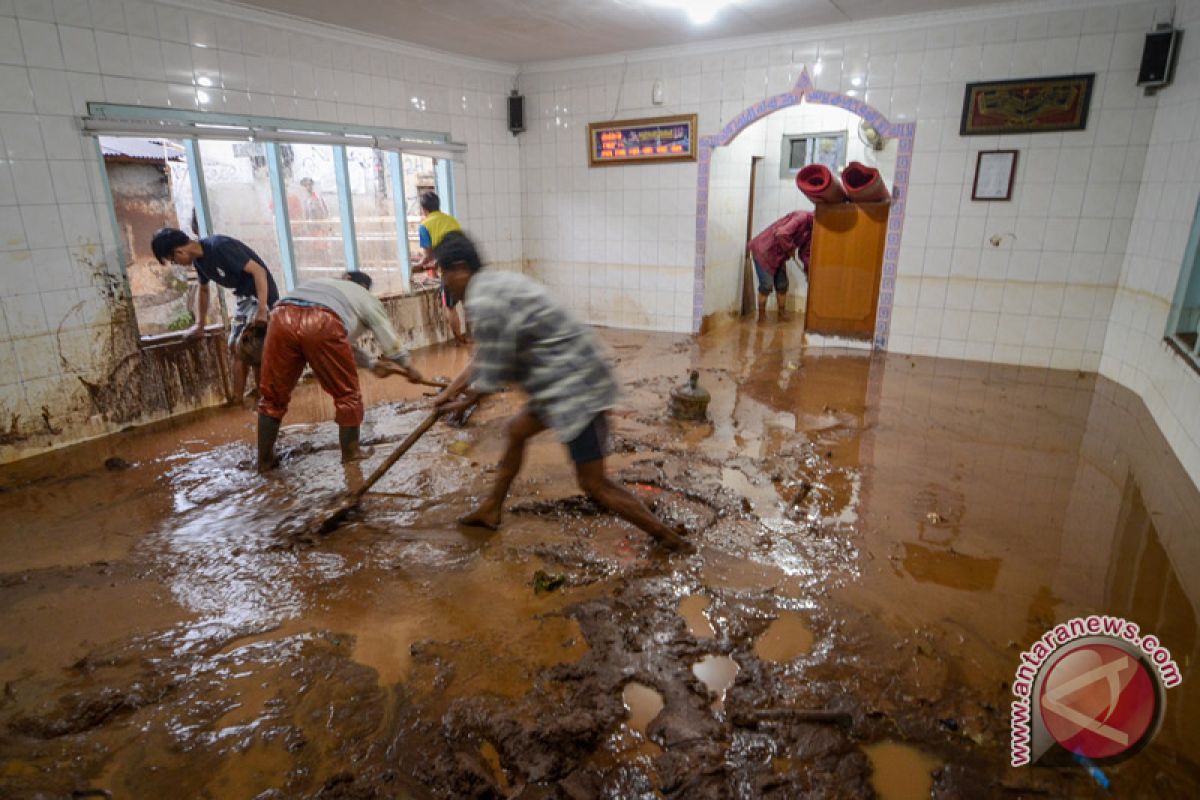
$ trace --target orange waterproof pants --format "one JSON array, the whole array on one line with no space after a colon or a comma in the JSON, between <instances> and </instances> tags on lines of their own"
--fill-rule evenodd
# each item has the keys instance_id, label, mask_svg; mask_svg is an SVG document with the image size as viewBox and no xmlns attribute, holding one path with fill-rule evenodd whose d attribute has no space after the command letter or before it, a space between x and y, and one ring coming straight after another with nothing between
<instances>
[{"instance_id":1,"label":"orange waterproof pants","mask_svg":"<svg viewBox=\"0 0 1200 800\"><path fill-rule=\"evenodd\" d=\"M311 367L321 388L334 398L336 423L342 427L358 427L363 420L364 410L355 361L344 324L334 311L319 306L298 306L281 303L272 312L264 348L260 384L259 413L280 420L286 413L293 390L307 364Z\"/></svg>"}]
</instances>

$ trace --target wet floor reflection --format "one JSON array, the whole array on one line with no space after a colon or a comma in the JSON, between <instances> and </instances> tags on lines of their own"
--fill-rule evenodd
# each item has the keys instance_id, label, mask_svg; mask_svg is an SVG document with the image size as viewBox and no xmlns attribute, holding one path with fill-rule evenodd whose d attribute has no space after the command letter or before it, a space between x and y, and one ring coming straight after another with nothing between
<instances>
[{"instance_id":1,"label":"wet floor reflection","mask_svg":"<svg viewBox=\"0 0 1200 800\"><path fill-rule=\"evenodd\" d=\"M1165 798L1197 785L1200 697L1192 670L1200 655L1200 496L1130 394L1095 376L844 351L803 352L796 328L742 325L698 338L605 331L625 392L614 418L612 470L662 516L688 526L701 551L695 558L664 557L639 533L580 498L562 449L548 433L535 439L500 533L463 531L454 522L486 489L515 397L486 405L463 432L437 427L397 464L346 527L314 547L294 547L276 536L283 515L314 507L362 477L339 465L329 403L313 386L302 387L281 443L292 455L273 479L249 472L253 415L237 410L210 413L0 469L0 725L1 789L64 796L84 785L123 796L254 796L273 788L288 796L378 794L418 797L510 792L524 783L569 796L730 796L776 779L783 796L862 795L929 796L934 766L953 764L936 788L948 796L983 796L999 780L1018 793L1072 797L1094 789L1082 772L1004 773L1008 694L1018 652L1058 621L1093 612L1125 616L1162 638L1184 671L1183 685L1170 691L1161 736L1144 752L1107 773L1126 795L1150 784ZM423 414L421 391L372 379L365 437L378 443L369 471ZM665 418L665 399L690 365L712 395L707 423L687 426ZM466 351L423 353L428 374L454 374ZM795 724L797 715L845 711L854 722ZM564 578L550 591L536 591L538 571ZM115 455L133 465L114 472L103 465Z\"/></svg>"}]
</instances>

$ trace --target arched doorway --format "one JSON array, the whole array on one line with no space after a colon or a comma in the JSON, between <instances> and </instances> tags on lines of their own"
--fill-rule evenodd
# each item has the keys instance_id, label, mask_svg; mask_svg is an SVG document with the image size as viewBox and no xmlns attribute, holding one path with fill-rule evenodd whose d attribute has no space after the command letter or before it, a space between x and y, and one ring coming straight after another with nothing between
<instances>
[{"instance_id":1,"label":"arched doorway","mask_svg":"<svg viewBox=\"0 0 1200 800\"><path fill-rule=\"evenodd\" d=\"M694 272L692 331L698 334L704 317L707 244L709 221L709 195L712 161L715 148L726 146L750 125L779 110L796 105L804 101L842 108L860 117L876 129L884 137L897 139L898 147L892 190L893 201L888 225L887 238L873 343L875 349L886 349L894 296L896 274L905 210L916 122L893 123L872 107L859 99L838 93L814 89L806 68L791 91L768 98L747 108L724 126L718 133L702 136L699 140L696 219L696 252Z\"/></svg>"}]
</instances>

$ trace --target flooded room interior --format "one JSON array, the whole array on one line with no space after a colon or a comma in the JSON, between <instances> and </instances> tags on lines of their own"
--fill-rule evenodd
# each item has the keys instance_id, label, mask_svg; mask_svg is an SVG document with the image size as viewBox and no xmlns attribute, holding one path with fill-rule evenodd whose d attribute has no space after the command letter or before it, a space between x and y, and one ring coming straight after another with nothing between
<instances>
[{"instance_id":1,"label":"flooded room interior","mask_svg":"<svg viewBox=\"0 0 1200 800\"><path fill-rule=\"evenodd\" d=\"M0 0L0 798L452 799L1065 798L1200 797L1200 30L1200 0L463 0L433 5L407 0Z\"/></svg>"}]
</instances>

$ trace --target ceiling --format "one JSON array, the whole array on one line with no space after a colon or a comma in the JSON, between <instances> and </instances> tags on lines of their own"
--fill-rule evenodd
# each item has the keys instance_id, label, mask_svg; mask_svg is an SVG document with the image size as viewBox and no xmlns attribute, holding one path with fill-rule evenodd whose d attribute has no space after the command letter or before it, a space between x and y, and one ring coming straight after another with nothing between
<instances>
[{"instance_id":1,"label":"ceiling","mask_svg":"<svg viewBox=\"0 0 1200 800\"><path fill-rule=\"evenodd\" d=\"M980 5L980 0L734 0L706 25L694 25L683 10L656 5L654 0L406 0L237 0L243 4L454 53L517 64L586 56L856 21L914 13L951 10Z\"/></svg>"}]
</instances>

